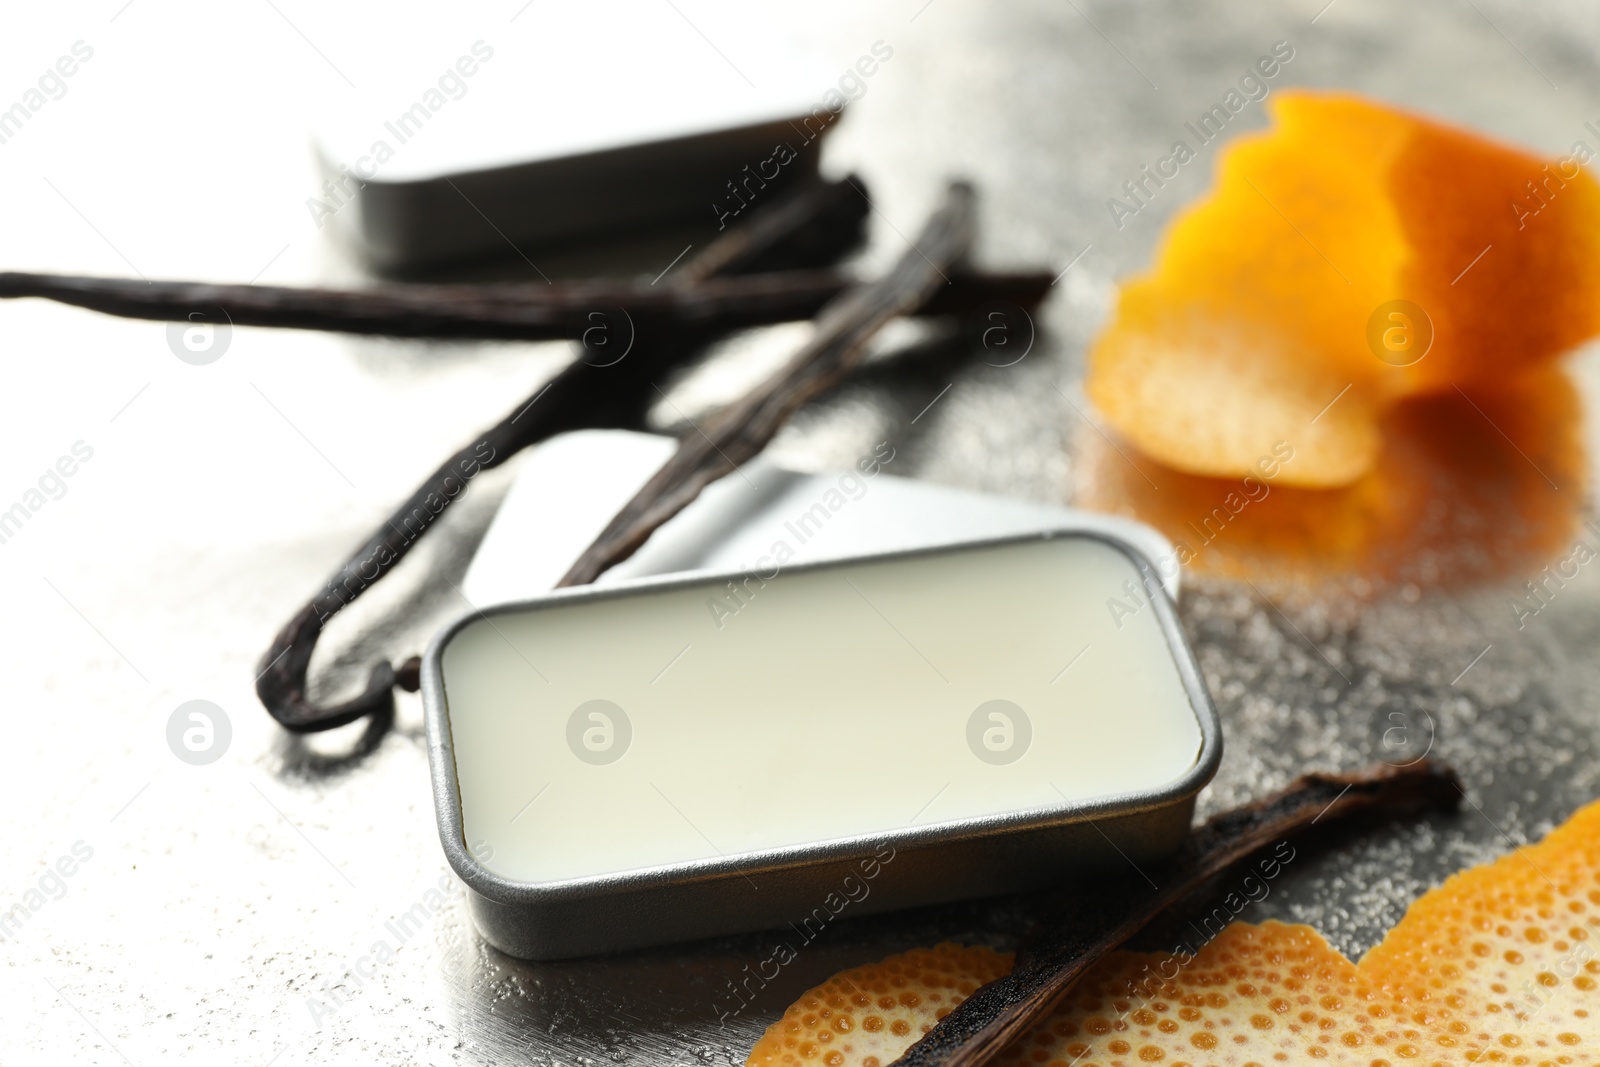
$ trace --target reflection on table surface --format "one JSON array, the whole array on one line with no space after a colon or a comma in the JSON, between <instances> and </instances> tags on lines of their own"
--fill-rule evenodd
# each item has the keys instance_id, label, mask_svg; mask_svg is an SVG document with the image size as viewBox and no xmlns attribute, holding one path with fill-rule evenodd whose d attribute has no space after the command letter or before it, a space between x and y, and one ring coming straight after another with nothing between
<instances>
[{"instance_id":1,"label":"reflection on table surface","mask_svg":"<svg viewBox=\"0 0 1600 1067\"><path fill-rule=\"evenodd\" d=\"M735 1062L795 993L839 968L938 939L1009 942L1027 920L1020 902L984 902L880 919L842 919L746 1006L729 1014L726 984L771 950L767 933L598 961L529 965L487 950L472 932L458 887L444 893L418 701L403 696L394 721L307 740L278 733L251 694L256 658L278 626L418 477L567 359L564 345L417 343L238 329L222 359L200 368L174 359L164 328L30 301L0 305L8 358L0 508L19 501L65 456L73 466L0 549L12 707L3 800L4 901L25 911L0 946L9 1060L278 1062ZM815 467L844 464L886 438L897 448L895 473L1048 502L1080 502L1103 456L1076 389L1084 344L1107 314L1115 280L1145 266L1165 221L1209 181L1205 152L1135 215L1112 221L1106 203L1278 40L1295 53L1274 83L1352 87L1558 155L1584 134L1600 89L1600 31L1584 13L1490 4L1398 10L1363 0L1278 8L1040 3L1000 10L965 0L785 6L779 15L841 68L880 38L896 50L834 136L823 169L864 173L875 203L872 264L899 254L950 173L971 175L982 193L981 259L995 266L1066 265L1028 358L1000 368L943 348L875 371L799 416L774 447L787 460ZM1192 582L1180 611L1225 724L1226 757L1203 811L1239 803L1309 767L1345 767L1429 751L1456 764L1469 788L1463 813L1335 839L1297 860L1253 914L1313 922L1348 954L1369 947L1427 884L1541 833L1599 791L1593 727L1600 586L1585 567L1529 618L1509 606L1540 566L1521 557L1462 583L1418 567L1380 596L1283 598L1226 576ZM10 103L80 40L94 53L1 149L7 207L2 269L348 285L369 280L305 208L318 187L303 116L362 79L369 52L396 45L414 12L362 24L294 2L219 9L114 0L82 9L16 12L1 43ZM510 473L487 473L404 569L340 621L318 663L353 687L375 655L407 656L465 605L455 589ZM168 720L192 699L220 707L232 733L220 760L192 766L168 749ZM656 234L606 258L653 277L684 243ZM513 51L520 0L474 10L481 30ZM1580 405L1596 394L1592 356L1568 364ZM582 274L596 258L552 254L538 269ZM472 277L529 275L515 256ZM1264 122L1254 103L1233 120L1242 129ZM1588 434L1564 417L1549 434ZM726 57L757 74L760 55ZM712 46L686 62L723 63Z\"/></svg>"}]
</instances>

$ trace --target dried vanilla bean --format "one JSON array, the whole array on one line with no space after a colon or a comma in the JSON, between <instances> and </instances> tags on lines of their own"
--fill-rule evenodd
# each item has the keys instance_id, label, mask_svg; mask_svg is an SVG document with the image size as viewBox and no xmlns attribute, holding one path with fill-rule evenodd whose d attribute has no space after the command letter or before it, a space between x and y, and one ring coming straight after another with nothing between
<instances>
[{"instance_id":1,"label":"dried vanilla bean","mask_svg":"<svg viewBox=\"0 0 1600 1067\"><path fill-rule=\"evenodd\" d=\"M375 665L362 693L329 706L312 703L307 692L311 656L325 622L392 569L460 491L469 474L499 465L526 446L566 430L597 427L636 428L657 396L653 386L723 333L722 329L704 326L638 337L626 358L605 367L576 361L436 470L332 577L318 596L302 607L281 630L258 664L257 694L278 723L297 733L328 729L392 709L392 688L417 688L418 660L413 657L397 668L385 662ZM710 271L735 271L791 262L812 263L831 246L834 258L848 250L845 231L836 224L817 224L818 215L842 211L834 186L801 193L731 231L679 270L685 285L697 284ZM950 272L950 284L937 286L911 313L954 314L975 310L994 298L1031 309L1043 297L1051 282L1050 274L978 275Z\"/></svg>"},{"instance_id":2,"label":"dried vanilla bean","mask_svg":"<svg viewBox=\"0 0 1600 1067\"><path fill-rule=\"evenodd\" d=\"M0 298L40 297L117 316L160 321L186 321L197 312L210 323L408 337L532 340L579 339L593 324L593 312L624 308L640 333L704 328L730 330L807 318L849 284L846 277L832 270L806 270L708 279L691 286L603 280L531 285L389 285L369 290L339 290L258 285L236 285L0 272Z\"/></svg>"},{"instance_id":3,"label":"dried vanilla bean","mask_svg":"<svg viewBox=\"0 0 1600 1067\"><path fill-rule=\"evenodd\" d=\"M195 313L212 324L321 330L367 335L518 340L581 339L596 324L595 314L623 310L635 337L672 336L687 330L718 332L808 318L852 284L845 274L817 267L832 263L859 242L868 205L856 179L813 185L743 226L731 230L659 284L602 279L544 284L390 284L362 291L0 272L0 298L44 298L113 315L156 321L188 321ZM927 315L966 314L994 301L1026 306L1036 303L1052 279L1036 273L979 275L952 272L951 282L922 313Z\"/></svg>"},{"instance_id":4,"label":"dried vanilla bean","mask_svg":"<svg viewBox=\"0 0 1600 1067\"><path fill-rule=\"evenodd\" d=\"M1264 848L1320 825L1362 814L1390 816L1430 808L1455 808L1462 796L1457 775L1445 765L1425 760L1403 767L1381 765L1351 774L1305 774L1279 793L1215 816L1197 830L1178 859L1150 872L1159 889L1133 870L1111 874L1088 895L1076 895L1031 933L1019 950L1012 973L977 990L912 1046L890 1067L981 1067L1055 1009L1081 975L1165 911L1183 903L1226 871Z\"/></svg>"},{"instance_id":5,"label":"dried vanilla bean","mask_svg":"<svg viewBox=\"0 0 1600 1067\"><path fill-rule=\"evenodd\" d=\"M561 586L589 583L611 566L633 554L653 531L694 500L705 486L731 472L741 462L758 454L773 438L789 415L808 401L837 385L863 360L868 340L889 320L910 313L950 283L949 272L968 252L975 230L973 189L964 183L952 183L941 206L886 275L846 291L819 312L813 336L777 374L682 438L678 451L623 508L562 578Z\"/></svg>"},{"instance_id":6,"label":"dried vanilla bean","mask_svg":"<svg viewBox=\"0 0 1600 1067\"><path fill-rule=\"evenodd\" d=\"M393 285L367 291L179 282L144 282L126 279L0 272L0 298L40 297L117 316L160 321L188 321L196 312L211 324L302 329L401 337L520 340L581 339L594 324L594 313L624 309L639 334L697 330L720 332L809 318L852 284L845 275L829 270L797 270L708 279L688 286L602 281L564 283L548 286L450 285ZM992 302L1034 304L1052 279L1043 273L954 273L950 275L951 285L920 311L926 315L965 314Z\"/></svg>"},{"instance_id":7,"label":"dried vanilla bean","mask_svg":"<svg viewBox=\"0 0 1600 1067\"><path fill-rule=\"evenodd\" d=\"M525 447L563 431L577 428L638 426L655 395L650 383L695 355L721 332L705 329L637 339L625 359L601 367L577 360L510 410L507 415L452 456L415 490L277 634L257 665L256 694L276 721L293 732L316 732L392 711L394 685L416 689L418 661L415 656L397 668L386 662L375 663L364 689L353 697L328 705L313 703L307 692L311 656L327 620L390 572L458 496L473 473L500 465ZM708 261L714 272L737 270L753 262L812 264L823 254L841 257L858 243L865 206L855 209L860 194L840 183L799 192L727 233L683 266L681 273L692 279L704 278Z\"/></svg>"}]
</instances>

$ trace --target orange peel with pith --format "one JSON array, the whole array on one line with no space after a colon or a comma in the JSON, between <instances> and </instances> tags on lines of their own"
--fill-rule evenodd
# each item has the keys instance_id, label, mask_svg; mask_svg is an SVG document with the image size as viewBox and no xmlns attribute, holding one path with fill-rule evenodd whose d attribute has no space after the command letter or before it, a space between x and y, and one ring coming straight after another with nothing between
<instances>
[{"instance_id":1,"label":"orange peel with pith","mask_svg":"<svg viewBox=\"0 0 1600 1067\"><path fill-rule=\"evenodd\" d=\"M746 1067L881 1067L896 1060L904 1050L980 986L1009 973L1013 956L984 947L944 943L929 949L918 949L866 966L844 971L804 994L753 1048Z\"/></svg>"},{"instance_id":2,"label":"orange peel with pith","mask_svg":"<svg viewBox=\"0 0 1600 1067\"><path fill-rule=\"evenodd\" d=\"M1587 477L1578 393L1562 367L1548 364L1475 396L1453 390L1410 399L1389 409L1380 421L1380 453L1373 467L1347 486L1314 490L1281 484L1301 454L1270 467L1280 476L1222 479L1179 473L1111 447L1093 430L1083 429L1076 448L1078 504L1139 519L1160 529L1174 544L1172 557L1154 561L1165 568L1175 561L1191 571L1256 582L1283 595L1341 588L1353 594L1409 585L1423 588L1491 581L1508 574L1533 573L1552 558L1572 552L1576 538L1594 539L1579 530L1577 510Z\"/></svg>"},{"instance_id":3,"label":"orange peel with pith","mask_svg":"<svg viewBox=\"0 0 1600 1067\"><path fill-rule=\"evenodd\" d=\"M1541 365L1600 333L1600 185L1581 167L1592 151L1580 142L1567 157L1548 161L1474 134L1346 94L1283 91L1269 104L1275 127L1233 142L1219 158L1216 190L1173 222L1152 271L1123 285L1115 317L1091 349L1085 389L1114 427L1143 453L1178 471L1215 477L1244 477L1281 440L1293 446L1297 459L1282 474L1283 485L1325 488L1349 485L1371 470L1381 451L1380 420L1403 398L1459 389L1476 394Z\"/></svg>"},{"instance_id":4,"label":"orange peel with pith","mask_svg":"<svg viewBox=\"0 0 1600 1067\"><path fill-rule=\"evenodd\" d=\"M1121 951L1112 953L1087 973L1053 1014L1000 1055L996 1067L1241 1067L1312 1062L1338 1067L1466 1067L1477 1064L1571 1067L1600 1064L1600 806L1599 802L1588 805L1539 843L1454 876L1416 901L1383 941L1353 964L1307 925L1233 923L1191 957ZM747 1067L880 1067L890 1063L954 1006L947 994L999 975L1006 959L989 948L945 945L847 971L805 995L755 1044ZM877 997L888 997L907 1025L867 1047L850 1039L873 1018L884 1019Z\"/></svg>"}]
</instances>

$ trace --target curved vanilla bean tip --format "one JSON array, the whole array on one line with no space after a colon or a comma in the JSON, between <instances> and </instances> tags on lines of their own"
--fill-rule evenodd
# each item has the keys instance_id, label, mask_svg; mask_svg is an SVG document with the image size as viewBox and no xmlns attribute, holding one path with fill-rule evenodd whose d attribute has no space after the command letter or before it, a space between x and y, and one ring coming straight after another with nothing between
<instances>
[{"instance_id":1,"label":"curved vanilla bean tip","mask_svg":"<svg viewBox=\"0 0 1600 1067\"><path fill-rule=\"evenodd\" d=\"M337 613L387 574L433 525L478 471L496 466L529 445L563 431L583 427L635 426L653 394L650 383L689 359L719 334L715 330L694 328L640 341L623 361L604 367L575 361L439 467L369 537L308 603L302 606L276 636L257 664L256 693L278 724L295 733L322 731L393 710L393 686L415 689L418 681L415 656L396 669L384 661L373 665L364 690L350 699L320 706L308 697L310 661L324 625ZM867 208L853 206L861 194L841 182L838 188L806 191L751 218L685 263L684 271L697 278L757 262L792 267L814 264L819 256L839 256L859 239L859 223ZM0 275L0 288L17 277Z\"/></svg>"}]
</instances>

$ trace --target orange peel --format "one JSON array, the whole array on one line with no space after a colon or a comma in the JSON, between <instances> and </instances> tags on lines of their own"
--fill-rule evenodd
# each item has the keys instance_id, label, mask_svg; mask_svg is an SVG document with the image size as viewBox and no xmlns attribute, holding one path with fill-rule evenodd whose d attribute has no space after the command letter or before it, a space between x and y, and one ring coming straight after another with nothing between
<instances>
[{"instance_id":1,"label":"orange peel","mask_svg":"<svg viewBox=\"0 0 1600 1067\"><path fill-rule=\"evenodd\" d=\"M1453 876L1417 900L1384 940L1354 964L1307 925L1233 923L1192 956L1115 951L1084 976L1053 1014L1000 1055L996 1067L1255 1067L1312 1062L1345 1067L1466 1067L1477 1064L1571 1067L1600 1064L1600 806L1589 804L1538 844ZM911 962L917 952L847 972L808 994L759 1040L748 1061L750 1067L880 1067L893 1061L920 1036L927 1019L871 1049L872 1062L838 1044L808 1057L786 1042L799 1007L841 993L849 982L892 980L896 997L949 993L950 986L927 981L932 974L988 975L1003 958L989 948L945 945L938 948L940 971ZM788 1058L773 1058L781 1044Z\"/></svg>"},{"instance_id":2,"label":"orange peel","mask_svg":"<svg viewBox=\"0 0 1600 1067\"><path fill-rule=\"evenodd\" d=\"M1148 456L1179 471L1214 477L1243 477L1281 440L1293 445L1297 461L1283 473L1283 484L1321 488L1347 486L1372 469L1381 451L1380 421L1388 407L1408 396L1462 389L1481 391L1539 366L1600 332L1600 186L1580 166L1593 153L1581 143L1560 160L1545 160L1464 131L1346 94L1283 92L1269 105L1275 128L1234 142L1220 155L1214 192L1174 220L1150 273L1124 284L1114 319L1091 349L1085 389L1116 430Z\"/></svg>"},{"instance_id":3,"label":"orange peel","mask_svg":"<svg viewBox=\"0 0 1600 1067\"><path fill-rule=\"evenodd\" d=\"M1409 585L1425 588L1463 585L1536 572L1544 562L1571 551L1576 539L1594 540L1578 526L1586 479L1580 395L1560 365L1549 365L1529 371L1491 392L1448 391L1410 399L1387 410L1379 422L1379 455L1371 468L1346 487L1313 489L1282 484L1302 453L1244 479L1207 478L1165 468L1128 449L1118 450L1087 427L1078 435L1076 501L1082 506L1133 517L1159 528L1175 546L1171 560L1155 560L1166 571L1174 561L1190 571L1255 582L1275 595L1341 588L1354 595Z\"/></svg>"},{"instance_id":4,"label":"orange peel","mask_svg":"<svg viewBox=\"0 0 1600 1067\"><path fill-rule=\"evenodd\" d=\"M765 1033L747 1058L747 1067L874 1067L893 1062L908 1046L981 985L1009 973L1013 957L985 947L945 943L929 949L919 949L842 972L804 994Z\"/></svg>"}]
</instances>

